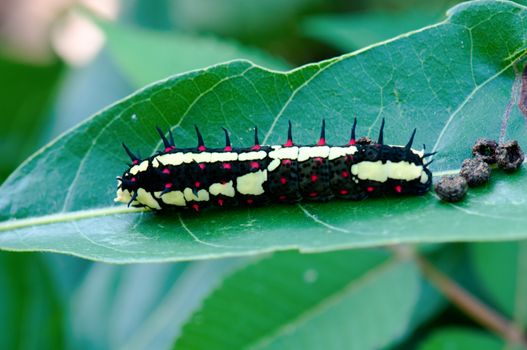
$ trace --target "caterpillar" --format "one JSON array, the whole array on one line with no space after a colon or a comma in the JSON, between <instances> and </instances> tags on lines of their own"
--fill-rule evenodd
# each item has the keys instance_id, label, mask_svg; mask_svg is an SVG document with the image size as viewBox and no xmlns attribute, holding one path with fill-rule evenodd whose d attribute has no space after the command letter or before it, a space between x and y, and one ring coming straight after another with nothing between
<instances>
[{"instance_id":1,"label":"caterpillar","mask_svg":"<svg viewBox=\"0 0 527 350\"><path fill-rule=\"evenodd\" d=\"M325 123L323 119L319 141L313 145L297 145L293 143L291 121L288 128L286 142L282 145L260 145L257 126L254 130L254 145L246 148L232 147L228 131L224 128L225 144L223 148L206 148L200 129L195 125L198 145L192 148L176 148L173 133L169 130L167 137L160 128L156 127L165 148L146 159L140 159L123 142L122 146L133 162L118 180L117 196L114 201L138 207L146 207L156 210L168 208L190 208L197 212L207 206L228 207L242 205L253 206L271 203L295 203L303 200L324 202L334 198L357 200L384 195L422 195L431 188L432 175L424 159L434 154L412 149L416 128L405 146L386 145L383 141L384 119L382 121L378 139L376 143L364 137L357 140L355 134L357 120L354 119L349 142L341 147L326 144Z\"/></svg>"}]
</instances>

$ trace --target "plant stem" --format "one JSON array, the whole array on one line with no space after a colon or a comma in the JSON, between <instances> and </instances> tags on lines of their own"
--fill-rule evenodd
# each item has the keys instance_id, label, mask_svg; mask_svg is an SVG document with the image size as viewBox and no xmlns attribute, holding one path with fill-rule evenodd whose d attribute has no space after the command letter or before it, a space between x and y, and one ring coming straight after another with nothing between
<instances>
[{"instance_id":1,"label":"plant stem","mask_svg":"<svg viewBox=\"0 0 527 350\"><path fill-rule=\"evenodd\" d=\"M462 310L469 316L482 325L500 336L510 343L527 347L527 339L523 331L512 322L508 320L472 295L462 287L434 266L424 257L416 254L416 259L424 276L434 285L452 302Z\"/></svg>"}]
</instances>

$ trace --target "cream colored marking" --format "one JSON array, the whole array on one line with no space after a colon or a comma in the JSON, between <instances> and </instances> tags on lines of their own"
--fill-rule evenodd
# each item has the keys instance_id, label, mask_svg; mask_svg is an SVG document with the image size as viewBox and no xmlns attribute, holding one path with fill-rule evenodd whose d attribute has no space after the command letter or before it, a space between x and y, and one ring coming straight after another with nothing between
<instances>
[{"instance_id":1,"label":"cream colored marking","mask_svg":"<svg viewBox=\"0 0 527 350\"><path fill-rule=\"evenodd\" d=\"M323 158L327 158L329 156L330 148L329 146L315 146L311 147L301 147L299 148L298 157L298 161L301 162L308 160L310 158L319 157Z\"/></svg>"},{"instance_id":2,"label":"cream colored marking","mask_svg":"<svg viewBox=\"0 0 527 350\"><path fill-rule=\"evenodd\" d=\"M239 193L247 195L260 195L264 193L263 184L267 179L267 170L261 170L246 174L237 178L237 184L236 188Z\"/></svg>"},{"instance_id":3,"label":"cream colored marking","mask_svg":"<svg viewBox=\"0 0 527 350\"><path fill-rule=\"evenodd\" d=\"M160 210L161 208L159 204L155 198L148 192L143 189L144 188L139 188L137 194L138 192L137 200L138 202L151 208L154 209Z\"/></svg>"},{"instance_id":4,"label":"cream colored marking","mask_svg":"<svg viewBox=\"0 0 527 350\"><path fill-rule=\"evenodd\" d=\"M171 153L158 156L154 158L153 162L152 162L154 167L159 167L160 163L164 165L169 165L176 166L182 164L184 161L184 155L181 151L177 153Z\"/></svg>"},{"instance_id":5,"label":"cream colored marking","mask_svg":"<svg viewBox=\"0 0 527 350\"><path fill-rule=\"evenodd\" d=\"M269 164L267 168L268 171L274 171L279 166L281 162L280 159L273 159Z\"/></svg>"},{"instance_id":6,"label":"cream colored marking","mask_svg":"<svg viewBox=\"0 0 527 350\"><path fill-rule=\"evenodd\" d=\"M186 204L185 198L183 192L179 191L170 191L170 192L163 194L161 199L162 199L164 203L171 205L181 206L185 206Z\"/></svg>"},{"instance_id":7,"label":"cream colored marking","mask_svg":"<svg viewBox=\"0 0 527 350\"><path fill-rule=\"evenodd\" d=\"M364 161L359 163L358 163L351 166L351 171L353 175L357 175L362 180L371 180L380 182L384 182L388 179L393 179L409 181L420 178L423 168L422 166L416 166L415 164L404 161L395 163L388 161L384 164L380 161L373 162L369 161Z\"/></svg>"},{"instance_id":8,"label":"cream colored marking","mask_svg":"<svg viewBox=\"0 0 527 350\"><path fill-rule=\"evenodd\" d=\"M424 149L419 151L414 149L411 149L411 152L417 155L422 158L425 152ZM387 145L391 147L396 147L405 148L405 145Z\"/></svg>"},{"instance_id":9,"label":"cream colored marking","mask_svg":"<svg viewBox=\"0 0 527 350\"><path fill-rule=\"evenodd\" d=\"M346 147L331 147L330 150L328 159L331 160L348 155L350 155L356 153L357 149L355 146L350 146Z\"/></svg>"},{"instance_id":10,"label":"cream colored marking","mask_svg":"<svg viewBox=\"0 0 527 350\"><path fill-rule=\"evenodd\" d=\"M252 152L240 153L238 159L238 160L242 161L255 160L259 160L264 159L267 155L268 154L264 151L250 151Z\"/></svg>"},{"instance_id":11,"label":"cream colored marking","mask_svg":"<svg viewBox=\"0 0 527 350\"><path fill-rule=\"evenodd\" d=\"M193 160L198 163L210 163L212 154L209 152L203 152L199 153L194 153L193 156Z\"/></svg>"},{"instance_id":12,"label":"cream colored marking","mask_svg":"<svg viewBox=\"0 0 527 350\"><path fill-rule=\"evenodd\" d=\"M130 173L133 175L135 175L139 172L145 171L148 167L148 161L144 160L146 161L144 161L137 165L135 165L130 169Z\"/></svg>"},{"instance_id":13,"label":"cream colored marking","mask_svg":"<svg viewBox=\"0 0 527 350\"><path fill-rule=\"evenodd\" d=\"M298 147L294 146L295 147L287 147L275 146L273 151L269 152L269 157L273 159L290 159L292 160L297 159L298 153Z\"/></svg>"},{"instance_id":14,"label":"cream colored marking","mask_svg":"<svg viewBox=\"0 0 527 350\"><path fill-rule=\"evenodd\" d=\"M184 163L190 163L194 161L194 153L190 152L186 152L188 153L184 153L182 157Z\"/></svg>"},{"instance_id":15,"label":"cream colored marking","mask_svg":"<svg viewBox=\"0 0 527 350\"><path fill-rule=\"evenodd\" d=\"M210 162L217 162L236 161L238 158L238 154L234 152L214 152L211 157Z\"/></svg>"},{"instance_id":16,"label":"cream colored marking","mask_svg":"<svg viewBox=\"0 0 527 350\"><path fill-rule=\"evenodd\" d=\"M429 177L428 176L426 172L422 171L420 179L420 181L423 185L424 184L427 182Z\"/></svg>"},{"instance_id":17,"label":"cream colored marking","mask_svg":"<svg viewBox=\"0 0 527 350\"><path fill-rule=\"evenodd\" d=\"M210 186L209 189L210 194L215 195L213 196L224 195L230 197L234 197L235 195L235 191L233 186L233 182L232 180L224 184L219 183L215 183Z\"/></svg>"},{"instance_id":18,"label":"cream colored marking","mask_svg":"<svg viewBox=\"0 0 527 350\"><path fill-rule=\"evenodd\" d=\"M114 202L119 202L127 204L131 199L131 193L127 190L123 190L119 187L116 193L116 197L114 200Z\"/></svg>"},{"instance_id":19,"label":"cream colored marking","mask_svg":"<svg viewBox=\"0 0 527 350\"><path fill-rule=\"evenodd\" d=\"M199 190L196 195L194 194L192 189L190 188L185 188L183 192L184 196L187 201L208 201L210 197L209 198L209 193L205 190Z\"/></svg>"}]
</instances>

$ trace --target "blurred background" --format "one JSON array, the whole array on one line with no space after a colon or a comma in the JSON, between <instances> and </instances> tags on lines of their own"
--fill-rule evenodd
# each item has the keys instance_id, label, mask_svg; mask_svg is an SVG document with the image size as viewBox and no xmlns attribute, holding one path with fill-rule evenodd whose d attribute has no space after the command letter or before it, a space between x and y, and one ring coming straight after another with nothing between
<instances>
[{"instance_id":1,"label":"blurred background","mask_svg":"<svg viewBox=\"0 0 527 350\"><path fill-rule=\"evenodd\" d=\"M257 1L235 0L130 0L1 0L0 9L0 184L27 157L55 137L111 103L150 83L168 76L237 58L246 58L271 69L284 70L340 55L441 20L455 1L427 0L273 0ZM56 254L0 252L0 349L94 349L145 348L168 349L182 324L203 298L242 259L229 259L206 262L117 266L98 263ZM454 310L446 306L439 310L440 317L457 317L461 323L471 323Z\"/></svg>"}]
</instances>

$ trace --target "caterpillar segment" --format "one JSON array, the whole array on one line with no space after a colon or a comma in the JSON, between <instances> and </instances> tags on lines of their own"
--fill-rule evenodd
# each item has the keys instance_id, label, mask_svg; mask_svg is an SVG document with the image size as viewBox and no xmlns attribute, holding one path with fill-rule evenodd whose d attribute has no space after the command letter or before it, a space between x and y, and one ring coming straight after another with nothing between
<instances>
[{"instance_id":1,"label":"caterpillar segment","mask_svg":"<svg viewBox=\"0 0 527 350\"><path fill-rule=\"evenodd\" d=\"M116 201L137 207L146 207L156 210L171 208L190 208L196 211L209 206L225 207L266 205L274 202L283 203L295 203L303 200L324 202L336 198L356 200L385 195L422 195L431 188L432 175L424 159L435 154L411 149L416 129L405 146L384 145L384 118L381 125L378 142L355 140L356 119L355 118L351 132L351 137L347 145L333 146L326 144L325 123L323 119L320 137L315 145L297 145L293 142L291 122L288 128L286 142L282 145L260 145L256 127L254 137L254 145L246 148L232 147L228 131L224 128L225 138L225 148L206 148L201 132L195 127L198 142L195 148L176 148L172 132L168 131L168 137L157 127L163 144L163 150L145 159L140 159L123 142L123 147L132 161L128 169L119 177Z\"/></svg>"}]
</instances>

